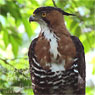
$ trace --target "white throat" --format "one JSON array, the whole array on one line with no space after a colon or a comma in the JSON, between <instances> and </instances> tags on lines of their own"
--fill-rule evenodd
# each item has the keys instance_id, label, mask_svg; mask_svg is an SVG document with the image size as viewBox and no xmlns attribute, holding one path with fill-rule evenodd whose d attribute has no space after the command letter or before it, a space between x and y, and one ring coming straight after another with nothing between
<instances>
[{"instance_id":1,"label":"white throat","mask_svg":"<svg viewBox=\"0 0 95 95\"><path fill-rule=\"evenodd\" d=\"M55 60L57 57L58 54L59 56L59 53L57 49L58 48L58 44L57 40L60 39L54 34L55 33L51 31L49 27L48 27L46 23L42 24L40 24L41 26L41 32L44 33L45 38L50 42L50 52L53 56Z\"/></svg>"}]
</instances>

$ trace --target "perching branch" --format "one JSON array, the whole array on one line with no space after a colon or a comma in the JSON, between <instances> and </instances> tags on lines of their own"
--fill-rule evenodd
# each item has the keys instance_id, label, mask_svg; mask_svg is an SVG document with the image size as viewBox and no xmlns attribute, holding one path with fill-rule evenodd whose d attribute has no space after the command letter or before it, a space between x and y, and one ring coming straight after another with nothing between
<instances>
[{"instance_id":1,"label":"perching branch","mask_svg":"<svg viewBox=\"0 0 95 95\"><path fill-rule=\"evenodd\" d=\"M54 7L57 7L55 2L56 1L52 0Z\"/></svg>"}]
</instances>

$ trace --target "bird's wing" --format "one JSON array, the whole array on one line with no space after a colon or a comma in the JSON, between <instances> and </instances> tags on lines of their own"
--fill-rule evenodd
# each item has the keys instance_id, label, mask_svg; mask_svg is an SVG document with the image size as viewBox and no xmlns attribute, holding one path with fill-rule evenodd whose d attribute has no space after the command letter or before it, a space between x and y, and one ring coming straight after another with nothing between
<instances>
[{"instance_id":1,"label":"bird's wing","mask_svg":"<svg viewBox=\"0 0 95 95\"><path fill-rule=\"evenodd\" d=\"M78 69L80 74L84 81L85 79L85 59L84 48L82 44L78 38L74 36L71 36L72 39L75 45L77 53L77 56L79 60L78 63Z\"/></svg>"},{"instance_id":2,"label":"bird's wing","mask_svg":"<svg viewBox=\"0 0 95 95\"><path fill-rule=\"evenodd\" d=\"M34 46L35 48L36 42L38 39L39 38L36 38L31 42L28 53L29 58L29 62L30 62L35 53Z\"/></svg>"},{"instance_id":3,"label":"bird's wing","mask_svg":"<svg viewBox=\"0 0 95 95\"><path fill-rule=\"evenodd\" d=\"M71 36L72 39L75 45L77 53L78 63L79 79L83 80L83 83L83 84L82 83L82 81L78 80L81 82L80 85L82 85L84 86L83 87L82 92L85 93L85 79L86 75L85 70L85 59L84 48L82 44L79 39L75 36Z\"/></svg>"},{"instance_id":4,"label":"bird's wing","mask_svg":"<svg viewBox=\"0 0 95 95\"><path fill-rule=\"evenodd\" d=\"M31 43L29 49L28 54L30 67L30 74L32 75L32 67L33 61L32 60L35 56L35 52L34 47L35 49L36 42L38 39L39 38L35 38ZM31 76L31 77L32 77L33 76Z\"/></svg>"}]
</instances>

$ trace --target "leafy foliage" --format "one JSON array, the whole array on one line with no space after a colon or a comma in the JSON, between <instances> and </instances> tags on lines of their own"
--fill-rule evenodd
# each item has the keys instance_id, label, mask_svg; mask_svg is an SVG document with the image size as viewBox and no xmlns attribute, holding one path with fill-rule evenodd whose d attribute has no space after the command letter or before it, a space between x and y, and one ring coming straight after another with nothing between
<instances>
[{"instance_id":1,"label":"leafy foliage","mask_svg":"<svg viewBox=\"0 0 95 95\"><path fill-rule=\"evenodd\" d=\"M34 10L35 9L40 6L53 6L53 4L52 0L41 0L43 1L37 0L0 0L0 95L7 95L11 93L14 95L20 94L21 95L33 95L33 92L31 88L31 82L29 72L29 67L27 55L28 48L31 41L31 40L35 35L34 31L37 29L37 24L35 23L31 24L27 21ZM55 0L56 2L57 7L61 8L65 11L71 13L73 13L77 16L71 17L73 16L65 16L66 24L67 27L71 34L76 36L80 39L84 46L85 52L86 53L93 50L95 47L95 9L94 4L95 6L95 1L93 0L86 0L88 1L82 0ZM88 95L92 95L93 91L91 92L91 88L88 87L86 92L91 94L86 94ZM93 68L93 74L95 74L95 65ZM95 63L93 60L92 63Z\"/></svg>"}]
</instances>

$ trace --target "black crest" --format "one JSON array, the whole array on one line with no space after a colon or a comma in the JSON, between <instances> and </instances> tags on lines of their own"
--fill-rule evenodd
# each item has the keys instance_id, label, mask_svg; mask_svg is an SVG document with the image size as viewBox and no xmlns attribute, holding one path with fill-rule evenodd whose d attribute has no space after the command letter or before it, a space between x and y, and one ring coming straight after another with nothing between
<instances>
[{"instance_id":1,"label":"black crest","mask_svg":"<svg viewBox=\"0 0 95 95\"><path fill-rule=\"evenodd\" d=\"M47 11L45 12L49 12L53 10L56 10L60 12L64 15L70 16L69 15L75 16L76 15L65 12L61 9L56 7L46 6L48 7L41 7L37 8L34 12L34 14L36 14L40 12Z\"/></svg>"}]
</instances>

